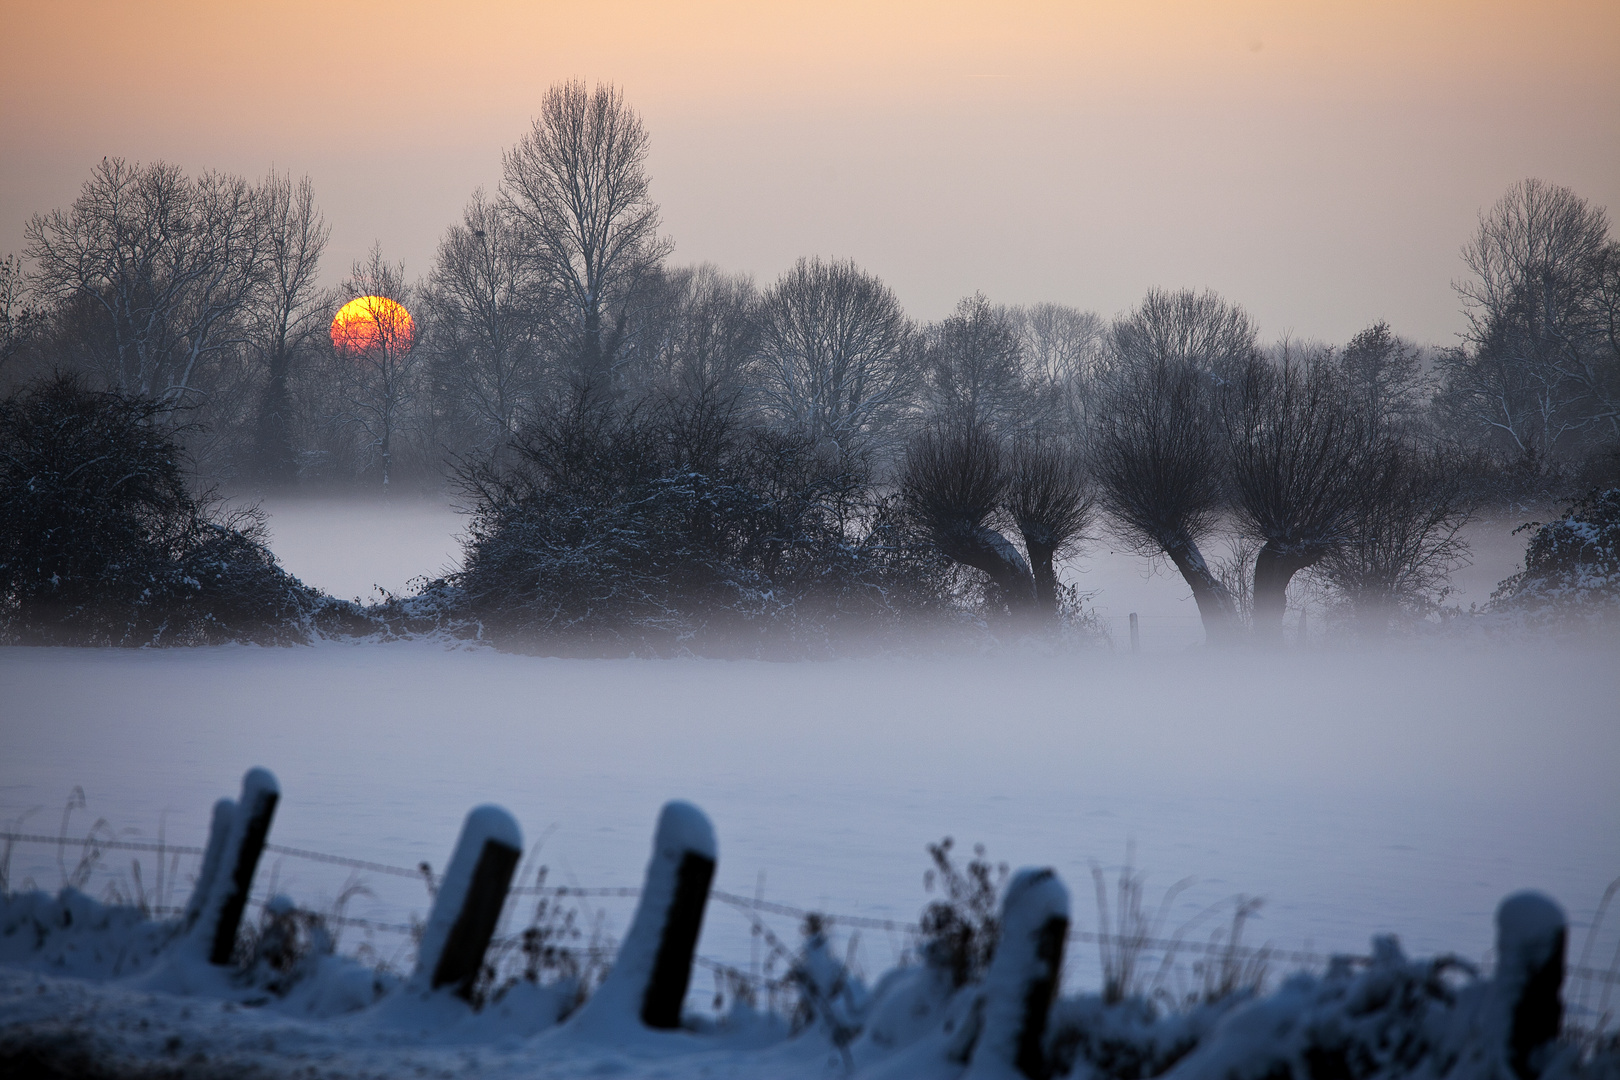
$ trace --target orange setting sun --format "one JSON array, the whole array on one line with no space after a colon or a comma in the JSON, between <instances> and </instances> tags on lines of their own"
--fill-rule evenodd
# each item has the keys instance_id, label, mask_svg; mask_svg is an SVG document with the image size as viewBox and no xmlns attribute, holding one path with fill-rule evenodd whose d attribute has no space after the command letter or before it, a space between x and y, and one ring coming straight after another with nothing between
<instances>
[{"instance_id":1,"label":"orange setting sun","mask_svg":"<svg viewBox=\"0 0 1620 1080\"><path fill-rule=\"evenodd\" d=\"M408 311L395 300L378 296L363 296L347 302L337 313L331 325L331 338L334 348L342 355L359 356L378 351L397 354L409 351L414 343L414 323Z\"/></svg>"}]
</instances>

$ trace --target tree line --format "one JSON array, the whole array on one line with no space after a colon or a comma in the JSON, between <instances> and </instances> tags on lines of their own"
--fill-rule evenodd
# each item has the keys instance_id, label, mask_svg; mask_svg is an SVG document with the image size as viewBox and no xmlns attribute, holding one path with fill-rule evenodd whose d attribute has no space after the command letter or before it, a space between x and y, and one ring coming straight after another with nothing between
<instances>
[{"instance_id":1,"label":"tree line","mask_svg":"<svg viewBox=\"0 0 1620 1080\"><path fill-rule=\"evenodd\" d=\"M1480 502L1610 484L1620 472L1620 255L1606 213L1565 188L1527 179L1486 210L1463 251L1465 334L1452 348L1420 347L1378 322L1342 344L1287 340L1267 345L1242 307L1210 292L1156 290L1113 320L1067 305L1003 306L975 293L937 323L917 324L884 281L850 261L805 257L765 287L710 265L676 266L649 189L647 130L617 89L572 82L550 88L529 131L503 155L499 187L474 194L417 281L375 247L331 290L318 282L329 232L308 181L272 173L261 181L104 159L71 206L29 219L23 256L0 262L0 381L9 391L58 370L162 407L207 477L253 487L458 482L476 507L459 601L528 634L684 641L701 628L760 626L764 611L885 612L968 604L985 617L1052 623L1076 608L1059 575L1064 558L1100 531L1174 566L1191 588L1211 640L1281 636L1288 587L1302 573L1369 628L1433 606L1464 550L1460 528ZM326 334L337 307L361 296L385 296L410 310L416 327L407 345L341 351Z\"/></svg>"}]
</instances>

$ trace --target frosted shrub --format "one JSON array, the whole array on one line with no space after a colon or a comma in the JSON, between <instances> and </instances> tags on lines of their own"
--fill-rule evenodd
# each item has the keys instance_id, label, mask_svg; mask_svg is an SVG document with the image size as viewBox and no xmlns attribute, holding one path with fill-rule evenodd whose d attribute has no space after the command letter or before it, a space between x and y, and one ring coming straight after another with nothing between
<instances>
[{"instance_id":1,"label":"frosted shrub","mask_svg":"<svg viewBox=\"0 0 1620 1080\"><path fill-rule=\"evenodd\" d=\"M926 846L935 867L925 873L924 886L931 892L938 888L943 896L927 905L919 921L922 940L919 952L929 965L948 972L956 988L981 978L989 966L999 936L998 895L1008 876L1007 864L992 865L985 857L984 845L974 846L974 858L960 869L951 858L953 839L947 836L940 843Z\"/></svg>"},{"instance_id":2,"label":"frosted shrub","mask_svg":"<svg viewBox=\"0 0 1620 1080\"><path fill-rule=\"evenodd\" d=\"M0 641L86 645L179 645L242 641L282 644L305 641L319 624L335 625L355 616L353 609L307 587L283 570L265 545L263 518L253 511L222 513L191 490L171 412L155 400L89 390L74 377L62 376L26 388L0 401Z\"/></svg>"},{"instance_id":3,"label":"frosted shrub","mask_svg":"<svg viewBox=\"0 0 1620 1080\"><path fill-rule=\"evenodd\" d=\"M255 934L243 938L238 947L239 959L250 981L279 996L284 996L296 984L313 973L321 957L335 953L335 942L321 914L301 909L286 895L275 895L266 902L260 926Z\"/></svg>"},{"instance_id":4,"label":"frosted shrub","mask_svg":"<svg viewBox=\"0 0 1620 1080\"><path fill-rule=\"evenodd\" d=\"M1493 605L1500 610L1520 612L1537 622L1578 623L1613 619L1620 614L1620 488L1593 491L1567 509L1560 519L1546 523L1528 523L1516 531L1531 531L1525 555L1525 570L1502 582L1493 597Z\"/></svg>"},{"instance_id":5,"label":"frosted shrub","mask_svg":"<svg viewBox=\"0 0 1620 1080\"><path fill-rule=\"evenodd\" d=\"M501 643L567 655L677 654L796 655L826 651L836 628L883 633L903 617L946 608L945 577L932 554L910 534L891 506L873 493L859 464L795 437L737 425L724 403L675 401L658 408L611 407L583 401L532 426L508 451L515 464L488 464L463 472L474 506L463 570L454 581L465 614Z\"/></svg>"}]
</instances>

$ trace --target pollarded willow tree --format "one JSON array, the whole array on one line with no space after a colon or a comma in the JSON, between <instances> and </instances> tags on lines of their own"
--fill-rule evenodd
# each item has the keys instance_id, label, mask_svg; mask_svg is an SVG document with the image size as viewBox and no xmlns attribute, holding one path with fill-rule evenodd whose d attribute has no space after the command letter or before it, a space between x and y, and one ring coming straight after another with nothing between
<instances>
[{"instance_id":1,"label":"pollarded willow tree","mask_svg":"<svg viewBox=\"0 0 1620 1080\"><path fill-rule=\"evenodd\" d=\"M1192 589L1209 641L1222 644L1237 636L1238 610L1235 598L1208 564L1199 545L1216 527L1225 504L1229 444L1220 420L1220 398L1254 355L1256 330L1244 312L1213 294L1154 290L1137 310L1116 321L1094 384L1095 409L1090 434L1091 467L1103 505L1122 540L1147 556L1167 556Z\"/></svg>"},{"instance_id":2,"label":"pollarded willow tree","mask_svg":"<svg viewBox=\"0 0 1620 1080\"><path fill-rule=\"evenodd\" d=\"M1365 499L1373 441L1348 398L1346 386L1324 351L1301 351L1285 345L1276 363L1255 355L1247 362L1233 393L1226 396L1231 444L1231 479L1234 511L1243 530L1261 543L1253 564L1251 626L1257 638L1280 641L1288 586L1296 574L1317 564L1349 539L1357 509Z\"/></svg>"},{"instance_id":3,"label":"pollarded willow tree","mask_svg":"<svg viewBox=\"0 0 1620 1080\"><path fill-rule=\"evenodd\" d=\"M670 241L658 235L660 220L645 166L650 140L638 114L626 104L619 88L571 81L548 88L530 132L503 157L502 204L521 226L524 256L531 274L543 325L574 392L610 393L627 354L632 303L673 247Z\"/></svg>"},{"instance_id":4,"label":"pollarded willow tree","mask_svg":"<svg viewBox=\"0 0 1620 1080\"><path fill-rule=\"evenodd\" d=\"M984 573L992 586L991 602L1016 616L1037 610L1036 584L1028 562L992 522L1001 509L1008 485L1005 457L998 439L982 427L958 426L932 427L918 434L908 446L902 472L902 494L910 514L923 526L936 548L949 559Z\"/></svg>"}]
</instances>

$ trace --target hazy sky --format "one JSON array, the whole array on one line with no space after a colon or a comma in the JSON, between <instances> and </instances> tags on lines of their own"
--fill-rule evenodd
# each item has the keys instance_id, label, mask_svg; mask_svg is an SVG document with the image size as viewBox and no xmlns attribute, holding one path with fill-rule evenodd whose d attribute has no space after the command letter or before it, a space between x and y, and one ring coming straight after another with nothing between
<instances>
[{"instance_id":1,"label":"hazy sky","mask_svg":"<svg viewBox=\"0 0 1620 1080\"><path fill-rule=\"evenodd\" d=\"M19 251L28 214L68 203L103 154L259 175L271 167L310 175L333 231L325 272L334 281L375 239L414 276L428 270L439 237L475 188L499 183L501 151L525 133L547 84L572 77L620 84L651 130L653 187L679 262L710 261L769 280L801 254L851 257L888 280L915 316L933 319L976 288L1001 302L1065 301L1111 314L1133 305L1150 285L1212 287L1251 308L1265 331L1340 340L1379 317L1418 340L1448 343L1462 323L1451 285L1476 214L1521 177L1540 176L1620 213L1620 4L1617 0L1034 3L482 3L89 3L0 1L0 251Z\"/></svg>"}]
</instances>

